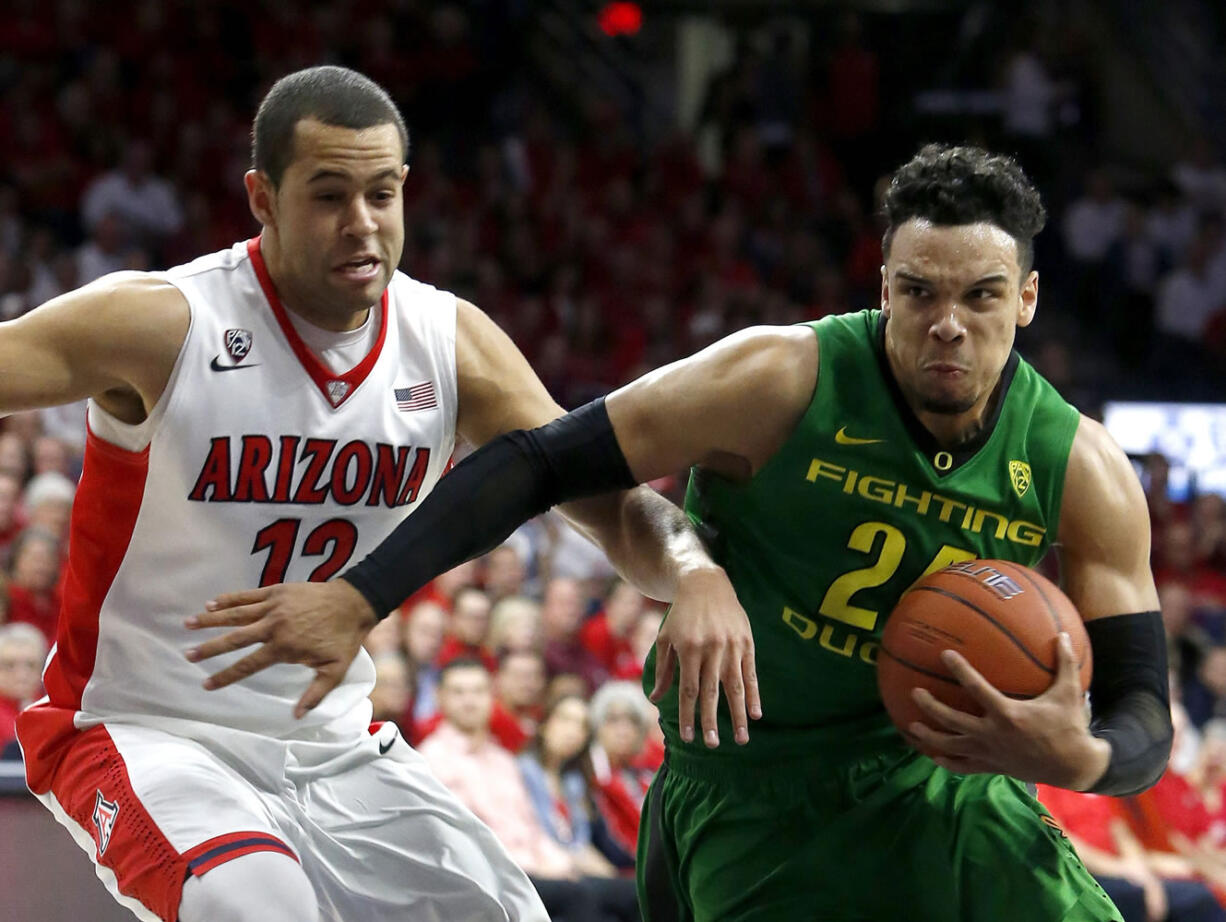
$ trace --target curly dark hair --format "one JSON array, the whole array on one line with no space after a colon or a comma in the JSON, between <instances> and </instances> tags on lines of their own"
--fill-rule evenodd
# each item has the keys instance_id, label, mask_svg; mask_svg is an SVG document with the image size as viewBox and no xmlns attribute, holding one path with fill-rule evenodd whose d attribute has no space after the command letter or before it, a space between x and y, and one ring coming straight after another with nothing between
<instances>
[{"instance_id":1,"label":"curly dark hair","mask_svg":"<svg viewBox=\"0 0 1226 922\"><path fill-rule=\"evenodd\" d=\"M325 65L298 70L277 80L262 100L253 123L252 138L252 167L267 174L276 188L292 158L295 127L299 120L314 119L326 125L358 130L385 124L393 124L399 133L404 160L408 157L409 137L405 123L395 104L384 89L364 75L344 67Z\"/></svg>"},{"instance_id":2,"label":"curly dark hair","mask_svg":"<svg viewBox=\"0 0 1226 922\"><path fill-rule=\"evenodd\" d=\"M1024 277L1033 265L1033 239L1045 225L1046 215L1038 190L1013 158L989 152L978 147L928 144L894 173L884 197L884 210L888 223L883 238L883 252L888 259L892 238L897 228L912 218L925 219L936 225L960 225L984 222L997 226L1011 235L1017 243L1019 263Z\"/></svg>"}]
</instances>

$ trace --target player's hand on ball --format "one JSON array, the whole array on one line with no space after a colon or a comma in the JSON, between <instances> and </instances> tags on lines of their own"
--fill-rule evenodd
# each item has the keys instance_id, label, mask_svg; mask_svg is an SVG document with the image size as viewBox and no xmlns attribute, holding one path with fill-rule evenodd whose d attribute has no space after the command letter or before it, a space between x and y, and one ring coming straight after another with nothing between
<instances>
[{"instance_id":1,"label":"player's hand on ball","mask_svg":"<svg viewBox=\"0 0 1226 922\"><path fill-rule=\"evenodd\" d=\"M754 657L754 642L748 619L724 571L718 569L698 571L683 577L668 615L656 639L655 685L649 697L657 702L672 683L679 665L679 722L683 741L694 740L695 704L699 703L704 744L713 748L719 744L717 716L720 684L724 688L737 743L744 744L749 738L747 714L756 720L762 715Z\"/></svg>"},{"instance_id":2,"label":"player's hand on ball","mask_svg":"<svg viewBox=\"0 0 1226 922\"><path fill-rule=\"evenodd\" d=\"M1003 773L1022 780L1078 790L1089 789L1105 770L1111 752L1107 743L1089 734L1088 717L1074 653L1066 633L1060 635L1057 642L1058 671L1048 690L1029 700L1013 700L996 689L960 655L950 649L941 654L947 668L982 708L983 715L975 715L949 707L923 688L913 690L913 699L926 716L926 721L913 723L907 730L934 753L935 762L957 773Z\"/></svg>"},{"instance_id":3,"label":"player's hand on ball","mask_svg":"<svg viewBox=\"0 0 1226 922\"><path fill-rule=\"evenodd\" d=\"M260 648L208 678L203 686L210 691L231 684L277 663L298 663L314 668L317 675L295 707L295 718L300 718L321 702L326 695L340 683L370 629L376 624L375 614L361 594L343 579L329 582L282 584L219 596L206 604L207 610L186 620L188 629L228 627L237 628L185 652L188 660L196 662L259 643Z\"/></svg>"}]
</instances>

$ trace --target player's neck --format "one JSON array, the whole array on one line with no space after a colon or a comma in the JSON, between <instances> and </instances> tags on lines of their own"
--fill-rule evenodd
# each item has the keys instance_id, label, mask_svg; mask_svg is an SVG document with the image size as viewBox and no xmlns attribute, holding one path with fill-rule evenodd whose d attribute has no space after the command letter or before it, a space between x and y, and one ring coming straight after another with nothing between
<instances>
[{"instance_id":1,"label":"player's neck","mask_svg":"<svg viewBox=\"0 0 1226 922\"><path fill-rule=\"evenodd\" d=\"M908 403L919 422L926 428L943 448L954 450L972 441L980 435L988 418L993 404L995 391L991 391L971 409L962 414L944 414L927 411L917 406L908 398Z\"/></svg>"},{"instance_id":2,"label":"player's neck","mask_svg":"<svg viewBox=\"0 0 1226 922\"><path fill-rule=\"evenodd\" d=\"M318 328L334 332L349 332L362 326L370 315L370 308L349 314L342 314L320 302L319 292L310 286L297 284L294 273L288 267L275 233L269 228L265 228L260 241L260 252L269 276L284 308L297 317Z\"/></svg>"}]
</instances>

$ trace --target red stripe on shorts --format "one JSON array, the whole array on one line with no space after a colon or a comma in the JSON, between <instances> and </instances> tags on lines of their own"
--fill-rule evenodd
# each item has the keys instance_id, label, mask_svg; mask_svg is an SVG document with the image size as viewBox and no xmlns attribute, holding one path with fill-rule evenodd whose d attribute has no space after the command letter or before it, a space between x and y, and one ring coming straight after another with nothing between
<instances>
[{"instance_id":1,"label":"red stripe on shorts","mask_svg":"<svg viewBox=\"0 0 1226 922\"><path fill-rule=\"evenodd\" d=\"M243 855L261 851L271 851L285 854L297 861L297 857L293 850L281 840L265 832L257 831L246 831L217 836L194 847L183 854L189 872L198 877L218 866Z\"/></svg>"},{"instance_id":2,"label":"red stripe on shorts","mask_svg":"<svg viewBox=\"0 0 1226 922\"><path fill-rule=\"evenodd\" d=\"M166 922L173 922L177 919L182 887L187 871L183 857L171 844L146 810L132 787L125 762L105 727L96 726L79 734L63 754L50 782L50 792L71 819L94 836L95 861L115 873L120 893L137 900Z\"/></svg>"}]
</instances>

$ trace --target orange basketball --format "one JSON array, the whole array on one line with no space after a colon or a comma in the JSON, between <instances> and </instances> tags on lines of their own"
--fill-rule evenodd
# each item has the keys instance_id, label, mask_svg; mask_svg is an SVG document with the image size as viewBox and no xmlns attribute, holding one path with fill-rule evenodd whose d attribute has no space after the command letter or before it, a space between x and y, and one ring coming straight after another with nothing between
<instances>
[{"instance_id":1,"label":"orange basketball","mask_svg":"<svg viewBox=\"0 0 1226 922\"><path fill-rule=\"evenodd\" d=\"M939 655L946 649L956 650L997 689L1015 699L1033 698L1047 689L1056 675L1058 633L1068 632L1077 661L1083 690L1089 687L1092 669L1090 644L1080 616L1070 599L1053 583L1030 568L1000 560L974 560L957 563L921 579L904 595L890 615L883 631L877 665L878 686L887 711L904 736L916 744L906 727L926 717L910 697L913 688L922 687L950 706L976 714L982 710L942 663Z\"/></svg>"}]
</instances>

